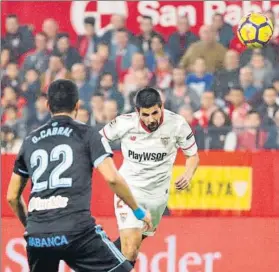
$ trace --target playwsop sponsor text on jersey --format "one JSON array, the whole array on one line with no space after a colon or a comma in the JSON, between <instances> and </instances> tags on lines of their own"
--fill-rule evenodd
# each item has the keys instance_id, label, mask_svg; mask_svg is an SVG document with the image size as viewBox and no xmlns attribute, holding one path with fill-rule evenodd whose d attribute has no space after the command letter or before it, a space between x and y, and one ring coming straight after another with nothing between
<instances>
[{"instance_id":1,"label":"playwsop sponsor text on jersey","mask_svg":"<svg viewBox=\"0 0 279 272\"><path fill-rule=\"evenodd\" d=\"M167 153L154 153L156 152L150 153L147 152L139 153L134 152L136 151L128 150L128 157L139 162L148 161L152 161L156 162L163 161L164 159L167 155Z\"/></svg>"},{"instance_id":2,"label":"playwsop sponsor text on jersey","mask_svg":"<svg viewBox=\"0 0 279 272\"><path fill-rule=\"evenodd\" d=\"M54 209L63 208L67 207L69 199L70 198L59 196L61 195L56 195L58 196L52 196L49 198L43 199L39 197L32 197L29 202L28 209L29 212L37 211L50 210Z\"/></svg>"}]
</instances>

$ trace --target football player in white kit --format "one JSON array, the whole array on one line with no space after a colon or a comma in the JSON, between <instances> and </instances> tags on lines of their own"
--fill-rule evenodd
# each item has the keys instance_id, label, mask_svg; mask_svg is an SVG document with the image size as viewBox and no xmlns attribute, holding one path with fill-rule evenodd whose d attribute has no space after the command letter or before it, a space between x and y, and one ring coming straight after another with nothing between
<instances>
[{"instance_id":1,"label":"football player in white kit","mask_svg":"<svg viewBox=\"0 0 279 272\"><path fill-rule=\"evenodd\" d=\"M187 157L186 163L185 172L175 183L177 190L183 190L188 186L194 174L199 162L198 150L192 130L184 118L174 113L163 108L162 102L160 94L156 89L150 88L146 88L139 91L137 94L135 103L136 107L136 112L119 116L104 127L100 132L109 142L117 140L121 140L121 148L124 160L119 172L124 177L128 184L136 199L142 207L150 211L153 225L153 230L148 232L143 232L143 222L137 219L130 208L126 205L115 195L114 202L115 212L120 233L120 238L115 241L115 245L119 247L126 258L134 265L143 238L149 236L153 236L164 212L167 205L172 169L179 147Z\"/></svg>"}]
</instances>

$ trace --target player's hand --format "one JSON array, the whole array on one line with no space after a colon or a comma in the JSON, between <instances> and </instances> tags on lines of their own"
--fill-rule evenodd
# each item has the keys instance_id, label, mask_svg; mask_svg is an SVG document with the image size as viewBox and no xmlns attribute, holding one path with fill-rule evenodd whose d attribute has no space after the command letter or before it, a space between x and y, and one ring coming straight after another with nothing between
<instances>
[{"instance_id":1,"label":"player's hand","mask_svg":"<svg viewBox=\"0 0 279 272\"><path fill-rule=\"evenodd\" d=\"M175 185L177 190L183 190L187 188L190 184L192 177L192 175L190 175L186 173L186 174L183 175L176 180Z\"/></svg>"},{"instance_id":2,"label":"player's hand","mask_svg":"<svg viewBox=\"0 0 279 272\"><path fill-rule=\"evenodd\" d=\"M146 211L146 215L145 216L142 220L144 223L143 232L149 231L153 229L151 228L153 228L151 215L149 211Z\"/></svg>"}]
</instances>

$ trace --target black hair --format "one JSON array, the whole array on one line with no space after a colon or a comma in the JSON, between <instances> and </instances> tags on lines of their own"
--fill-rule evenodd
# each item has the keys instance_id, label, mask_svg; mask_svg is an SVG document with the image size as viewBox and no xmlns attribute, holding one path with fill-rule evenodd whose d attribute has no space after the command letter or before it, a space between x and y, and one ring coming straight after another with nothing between
<instances>
[{"instance_id":1,"label":"black hair","mask_svg":"<svg viewBox=\"0 0 279 272\"><path fill-rule=\"evenodd\" d=\"M152 22L152 17L150 16L144 15L143 14L142 19L146 19Z\"/></svg>"},{"instance_id":2,"label":"black hair","mask_svg":"<svg viewBox=\"0 0 279 272\"><path fill-rule=\"evenodd\" d=\"M17 114L18 110L17 106L13 105L8 105L7 107L6 105L5 112L6 110L10 110L10 109L15 111Z\"/></svg>"},{"instance_id":3,"label":"black hair","mask_svg":"<svg viewBox=\"0 0 279 272\"><path fill-rule=\"evenodd\" d=\"M86 17L84 20L84 24L89 24L94 27L95 25L95 18L93 17Z\"/></svg>"},{"instance_id":4,"label":"black hair","mask_svg":"<svg viewBox=\"0 0 279 272\"><path fill-rule=\"evenodd\" d=\"M12 18L18 20L18 16L15 14L10 14L5 18L8 19Z\"/></svg>"},{"instance_id":5,"label":"black hair","mask_svg":"<svg viewBox=\"0 0 279 272\"><path fill-rule=\"evenodd\" d=\"M159 92L155 89L150 87L147 87L137 92L135 102L135 106L138 110L141 108L150 108L156 105L158 105L160 108L162 105L162 100Z\"/></svg>"},{"instance_id":6,"label":"black hair","mask_svg":"<svg viewBox=\"0 0 279 272\"><path fill-rule=\"evenodd\" d=\"M264 88L264 92L267 90L274 90L276 92L275 88L271 85L269 85Z\"/></svg>"},{"instance_id":7,"label":"black hair","mask_svg":"<svg viewBox=\"0 0 279 272\"><path fill-rule=\"evenodd\" d=\"M249 110L247 113L247 117L248 115L257 114L260 118L260 113L256 110L254 109Z\"/></svg>"},{"instance_id":8,"label":"black hair","mask_svg":"<svg viewBox=\"0 0 279 272\"><path fill-rule=\"evenodd\" d=\"M159 39L160 43L163 45L165 45L165 41L163 37L157 34L155 34L151 39L151 40L155 38Z\"/></svg>"},{"instance_id":9,"label":"black hair","mask_svg":"<svg viewBox=\"0 0 279 272\"><path fill-rule=\"evenodd\" d=\"M225 122L224 120L224 125L222 126L225 126L230 127L231 125L232 124L230 119L228 115L224 110L219 108L220 109L216 109L211 115L209 122L209 126L214 126L213 120L215 115L217 115L215 114L219 112L223 115Z\"/></svg>"},{"instance_id":10,"label":"black hair","mask_svg":"<svg viewBox=\"0 0 279 272\"><path fill-rule=\"evenodd\" d=\"M49 85L48 92L48 102L51 113L55 114L56 113L70 113L74 110L79 99L78 90L78 89L75 83L69 80L61 79L59 80L54 81Z\"/></svg>"},{"instance_id":11,"label":"black hair","mask_svg":"<svg viewBox=\"0 0 279 272\"><path fill-rule=\"evenodd\" d=\"M243 93L244 93L244 92L243 88L239 85L234 85L229 88L230 91L235 90L237 90Z\"/></svg>"},{"instance_id":12,"label":"black hair","mask_svg":"<svg viewBox=\"0 0 279 272\"><path fill-rule=\"evenodd\" d=\"M122 32L128 34L128 32L126 28L119 28L118 30L117 28L117 32Z\"/></svg>"},{"instance_id":13,"label":"black hair","mask_svg":"<svg viewBox=\"0 0 279 272\"><path fill-rule=\"evenodd\" d=\"M65 32L63 33L58 33L57 37L57 41L58 40L62 38L65 38L69 39L69 34Z\"/></svg>"}]
</instances>

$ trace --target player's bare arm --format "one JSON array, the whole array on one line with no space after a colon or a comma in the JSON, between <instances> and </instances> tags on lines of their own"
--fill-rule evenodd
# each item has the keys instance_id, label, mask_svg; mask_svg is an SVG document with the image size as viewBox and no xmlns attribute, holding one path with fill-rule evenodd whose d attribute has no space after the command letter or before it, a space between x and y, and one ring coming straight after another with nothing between
<instances>
[{"instance_id":1,"label":"player's bare arm","mask_svg":"<svg viewBox=\"0 0 279 272\"><path fill-rule=\"evenodd\" d=\"M151 217L148 211L144 211L143 209L139 207L123 177L119 174L116 168L112 159L110 158L106 158L103 162L98 165L98 169L108 183L111 188L115 194L119 196L134 212L135 216L140 220L144 221L146 224L146 229L151 231L152 227Z\"/></svg>"},{"instance_id":2,"label":"player's bare arm","mask_svg":"<svg viewBox=\"0 0 279 272\"><path fill-rule=\"evenodd\" d=\"M13 211L19 219L25 228L26 224L27 212L27 207L22 196L22 193L27 183L28 179L21 176L15 173L13 173L13 174L10 181L7 194L7 200Z\"/></svg>"},{"instance_id":3,"label":"player's bare arm","mask_svg":"<svg viewBox=\"0 0 279 272\"><path fill-rule=\"evenodd\" d=\"M175 183L177 191L178 190L182 190L188 187L194 175L199 164L199 157L198 153L195 154L191 156L188 156L185 167L186 167L185 173L180 177L177 179Z\"/></svg>"}]
</instances>

